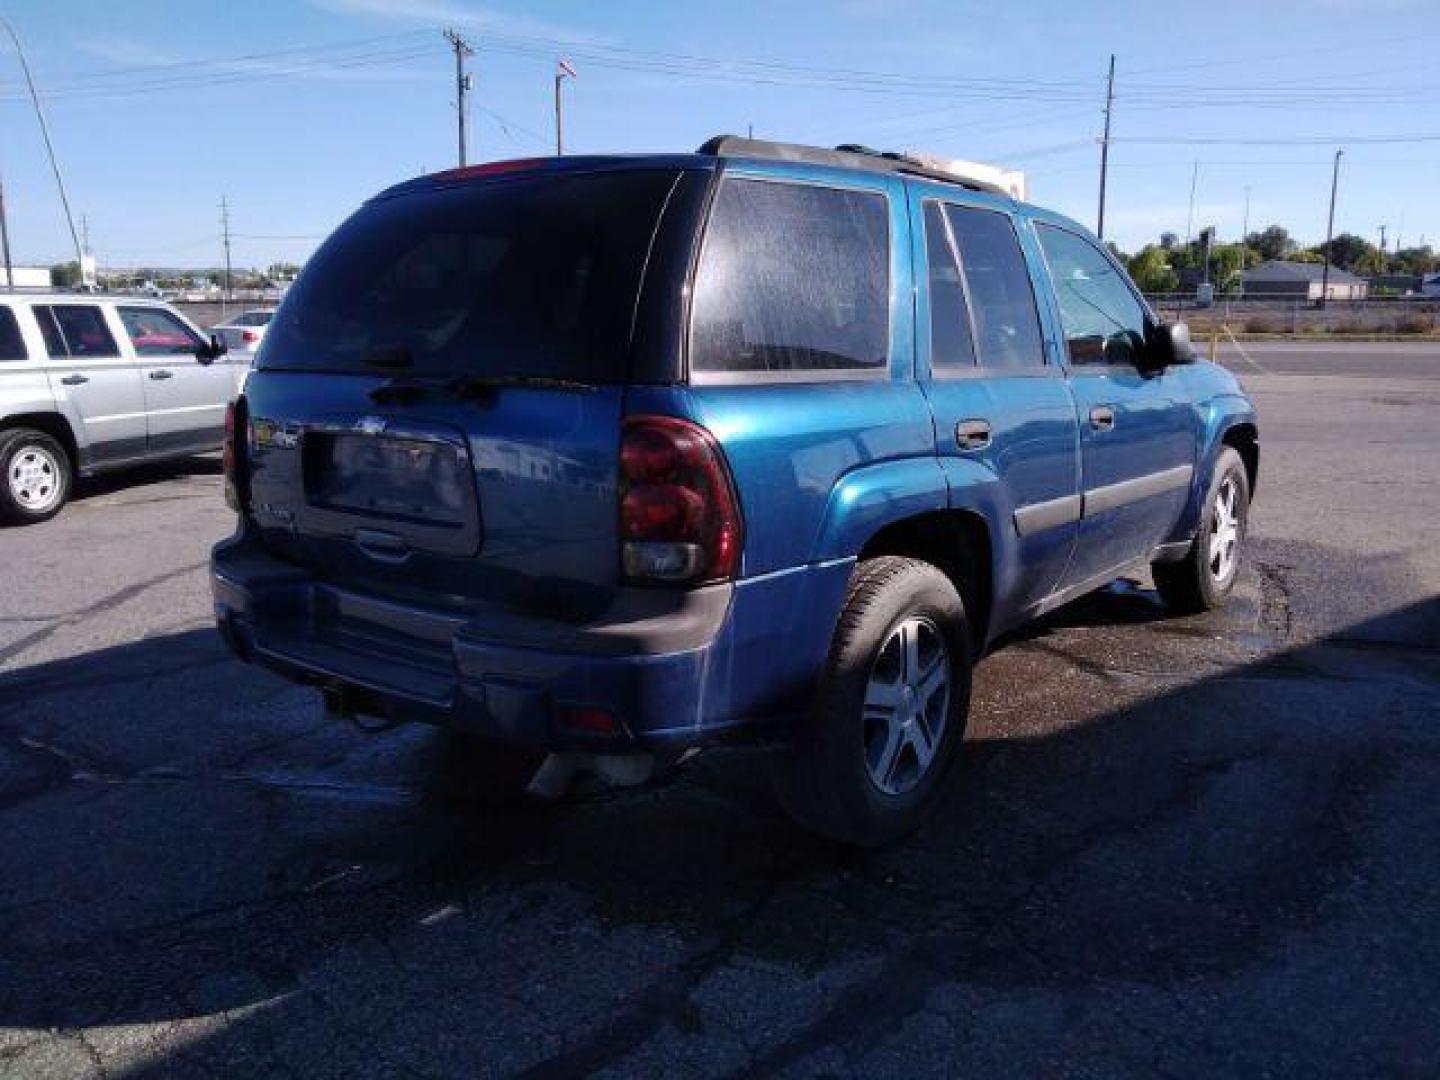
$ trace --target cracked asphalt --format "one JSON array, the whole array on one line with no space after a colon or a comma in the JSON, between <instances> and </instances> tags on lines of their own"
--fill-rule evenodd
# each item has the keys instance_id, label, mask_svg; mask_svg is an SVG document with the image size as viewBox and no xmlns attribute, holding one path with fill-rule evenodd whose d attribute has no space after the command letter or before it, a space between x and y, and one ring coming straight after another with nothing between
<instances>
[{"instance_id":1,"label":"cracked asphalt","mask_svg":"<svg viewBox=\"0 0 1440 1080\"><path fill-rule=\"evenodd\" d=\"M863 855L817 841L789 825L770 799L757 752L706 754L654 790L587 795L549 808L488 809L445 798L447 768L424 729L370 736L324 721L312 695L226 658L211 627L204 564L209 544L229 530L213 460L92 483L57 521L0 535L0 1072L7 1076L923 1076L1437 1075L1440 1071L1440 842L1440 347L1384 377L1368 376L1364 349L1312 369L1252 346L1235 362L1262 410L1262 469L1247 565L1232 605L1209 617L1170 618L1141 577L1064 608L981 661L965 757L937 818L905 843Z\"/></svg>"}]
</instances>

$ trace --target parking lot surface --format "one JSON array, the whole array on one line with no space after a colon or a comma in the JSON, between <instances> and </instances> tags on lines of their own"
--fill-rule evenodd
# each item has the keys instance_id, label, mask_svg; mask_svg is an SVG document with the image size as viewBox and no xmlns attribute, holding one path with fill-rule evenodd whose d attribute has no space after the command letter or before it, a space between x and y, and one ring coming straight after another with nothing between
<instances>
[{"instance_id":1,"label":"parking lot surface","mask_svg":"<svg viewBox=\"0 0 1440 1080\"><path fill-rule=\"evenodd\" d=\"M938 816L906 843L863 855L798 832L771 802L758 753L709 753L653 790L588 794L549 808L489 809L455 797L454 771L421 728L370 737L323 719L314 696L228 659L211 627L204 567L209 545L230 529L214 461L92 483L55 522L0 534L0 1074L17 1076L854 1075L1436 1075L1440 1070L1440 553L1440 347L1354 349L1309 360L1289 348L1247 344L1248 358L1226 353L1261 409L1262 464L1248 564L1231 606L1210 616L1170 618L1140 577L1068 606L981 661L966 754Z\"/></svg>"}]
</instances>

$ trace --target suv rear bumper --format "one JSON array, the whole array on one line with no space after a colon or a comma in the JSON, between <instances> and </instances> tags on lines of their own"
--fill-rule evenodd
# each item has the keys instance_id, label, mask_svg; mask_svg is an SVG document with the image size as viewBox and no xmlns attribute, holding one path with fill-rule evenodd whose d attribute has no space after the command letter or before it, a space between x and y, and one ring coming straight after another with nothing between
<instances>
[{"instance_id":1,"label":"suv rear bumper","mask_svg":"<svg viewBox=\"0 0 1440 1080\"><path fill-rule=\"evenodd\" d=\"M584 624L479 608L458 613L347 590L272 556L244 531L214 548L212 580L218 628L236 655L296 681L321 688L338 708L400 721L415 720L472 731L503 741L548 750L617 750L629 746L687 746L715 740L738 727L778 721L804 708L827 652L850 572L851 559L812 565L687 591L623 588L605 614ZM568 709L601 709L616 719L619 730L608 734L576 729L565 723Z\"/></svg>"}]
</instances>

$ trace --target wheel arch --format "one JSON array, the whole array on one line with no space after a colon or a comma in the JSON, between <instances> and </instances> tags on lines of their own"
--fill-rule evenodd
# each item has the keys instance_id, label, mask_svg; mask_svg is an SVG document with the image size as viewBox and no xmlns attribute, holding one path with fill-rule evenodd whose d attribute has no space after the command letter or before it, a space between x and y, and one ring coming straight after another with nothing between
<instances>
[{"instance_id":1,"label":"wheel arch","mask_svg":"<svg viewBox=\"0 0 1440 1080\"><path fill-rule=\"evenodd\" d=\"M994 595L994 550L989 523L979 512L968 509L945 509L924 512L890 522L873 533L859 550L859 560L882 555L905 556L920 559L937 567L952 581L964 604L971 631L972 645L978 654L987 640Z\"/></svg>"},{"instance_id":2,"label":"wheel arch","mask_svg":"<svg viewBox=\"0 0 1440 1080\"><path fill-rule=\"evenodd\" d=\"M69 462L72 480L80 474L81 466L78 442L69 421L61 414L52 412L10 414L0 421L0 434L19 429L31 429L40 431L57 440L65 451Z\"/></svg>"},{"instance_id":3,"label":"wheel arch","mask_svg":"<svg viewBox=\"0 0 1440 1080\"><path fill-rule=\"evenodd\" d=\"M1245 466L1252 500L1258 483L1259 451L1258 429L1253 420L1243 420L1226 427L1221 436L1221 444L1235 449L1240 456Z\"/></svg>"}]
</instances>

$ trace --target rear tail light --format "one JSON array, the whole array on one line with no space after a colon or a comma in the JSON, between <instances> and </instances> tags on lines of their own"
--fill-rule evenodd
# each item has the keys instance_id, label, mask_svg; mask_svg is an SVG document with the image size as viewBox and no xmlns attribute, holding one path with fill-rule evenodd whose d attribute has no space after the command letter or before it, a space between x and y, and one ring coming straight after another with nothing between
<instances>
[{"instance_id":1,"label":"rear tail light","mask_svg":"<svg viewBox=\"0 0 1440 1080\"><path fill-rule=\"evenodd\" d=\"M247 329L242 331L241 336L242 341L247 344L253 344L259 341L261 336L259 332Z\"/></svg>"},{"instance_id":2,"label":"rear tail light","mask_svg":"<svg viewBox=\"0 0 1440 1080\"><path fill-rule=\"evenodd\" d=\"M244 399L240 398L227 404L222 445L222 464L226 504L239 513L244 513L248 507L248 487L245 458L249 443L250 427Z\"/></svg>"},{"instance_id":3,"label":"rear tail light","mask_svg":"<svg viewBox=\"0 0 1440 1080\"><path fill-rule=\"evenodd\" d=\"M733 484L722 452L709 431L688 421L665 416L637 416L626 419L621 440L621 529L623 569L627 578L638 581L694 584L733 577L738 569L744 529Z\"/></svg>"}]
</instances>

